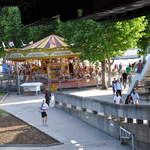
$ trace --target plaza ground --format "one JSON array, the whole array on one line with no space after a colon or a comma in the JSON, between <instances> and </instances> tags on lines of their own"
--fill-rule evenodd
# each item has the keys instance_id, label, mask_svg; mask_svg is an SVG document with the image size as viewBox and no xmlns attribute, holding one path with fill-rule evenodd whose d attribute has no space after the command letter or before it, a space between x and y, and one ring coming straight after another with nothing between
<instances>
[{"instance_id":1,"label":"plaza ground","mask_svg":"<svg viewBox=\"0 0 150 150\"><path fill-rule=\"evenodd\" d=\"M0 111L0 145L4 145L6 146L8 144L12 146L12 145L25 144L25 145L30 144L46 145L59 144L60 144L58 141L45 134L39 130L35 128L27 123L23 121L8 113L1 110Z\"/></svg>"},{"instance_id":2,"label":"plaza ground","mask_svg":"<svg viewBox=\"0 0 150 150\"><path fill-rule=\"evenodd\" d=\"M109 136L103 132L74 117L67 113L59 109L55 108L53 108L49 109L48 114L48 127L46 127L42 126L41 117L41 115L38 109L44 97L44 95L42 94L38 96L13 95L9 95L1 105L0 103L0 109L2 109L12 114L28 123L32 126L47 134L55 139L59 141L64 144L46 147L34 147L34 145L31 147L25 147L27 146L21 147L0 147L0 149L5 150L40 150L38 149L47 150L100 150L130 150L130 148L126 145L121 145L119 141L119 140L113 138ZM99 90L99 93L104 93L104 91ZM107 95L103 95L107 100ZM109 95L112 96L111 92Z\"/></svg>"}]
</instances>

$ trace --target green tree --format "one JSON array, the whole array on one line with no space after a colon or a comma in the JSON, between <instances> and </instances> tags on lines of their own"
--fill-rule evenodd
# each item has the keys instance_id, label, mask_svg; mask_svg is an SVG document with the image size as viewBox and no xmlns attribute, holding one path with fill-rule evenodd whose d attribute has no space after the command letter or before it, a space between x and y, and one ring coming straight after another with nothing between
<instances>
[{"instance_id":1,"label":"green tree","mask_svg":"<svg viewBox=\"0 0 150 150\"><path fill-rule=\"evenodd\" d=\"M5 42L6 43L10 42L8 41L13 41L16 47L20 46L21 30L22 26L21 21L20 12L18 8L16 7L5 7L7 8L3 8L1 14L2 15L1 18L1 23L0 21L2 28L3 26L3 35L1 40Z\"/></svg>"},{"instance_id":2,"label":"green tree","mask_svg":"<svg viewBox=\"0 0 150 150\"><path fill-rule=\"evenodd\" d=\"M8 44L9 41L13 41L15 45L16 48L20 48L22 45L22 41L27 44L31 41L37 41L49 35L50 34L54 34L54 32L58 23L57 21L50 22L50 23L45 25L31 26L25 26L21 23L21 19L20 10L17 8L19 7L4 7L0 12L0 50L0 57L3 57L4 51L3 47L2 46L2 40L5 44L7 49L9 47Z\"/></svg>"},{"instance_id":3,"label":"green tree","mask_svg":"<svg viewBox=\"0 0 150 150\"><path fill-rule=\"evenodd\" d=\"M101 62L102 72L102 88L106 90L105 77L105 70L106 60L119 55L123 54L123 53L126 49L135 47L136 46L139 39L143 36L143 32L145 28L146 24L146 22L144 22L144 17L139 17L141 18L136 18L132 20L129 20L120 22L102 23L98 23L92 20L88 20L72 22L61 22L57 30L57 33L65 38L67 43L69 43L70 47L73 51L80 51L81 53L81 58L89 60L91 62L95 62L99 61Z\"/></svg>"},{"instance_id":4,"label":"green tree","mask_svg":"<svg viewBox=\"0 0 150 150\"><path fill-rule=\"evenodd\" d=\"M145 29L145 34L141 37L143 38L139 38L141 39L138 41L138 46L141 50L138 52L142 55L147 53L147 50L146 52L148 45L149 47L150 41L150 15L148 16L146 16L145 21L147 21L147 25ZM150 53L149 51L148 53Z\"/></svg>"},{"instance_id":5,"label":"green tree","mask_svg":"<svg viewBox=\"0 0 150 150\"><path fill-rule=\"evenodd\" d=\"M55 34L55 31L58 24L55 20L54 22L50 22L49 24L44 25L32 26L23 28L23 33L24 31L26 35L27 36L23 38L23 40L28 42L33 41L35 42L42 39L43 38L51 34Z\"/></svg>"}]
</instances>

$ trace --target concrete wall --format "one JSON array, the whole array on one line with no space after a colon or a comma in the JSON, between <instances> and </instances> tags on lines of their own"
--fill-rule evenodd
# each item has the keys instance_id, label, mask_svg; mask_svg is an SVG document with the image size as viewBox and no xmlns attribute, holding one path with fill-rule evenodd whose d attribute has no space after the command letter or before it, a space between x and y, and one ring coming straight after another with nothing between
<instances>
[{"instance_id":1,"label":"concrete wall","mask_svg":"<svg viewBox=\"0 0 150 150\"><path fill-rule=\"evenodd\" d=\"M72 95L63 94L58 92L59 93L55 93L55 97L58 109L59 108L60 108L74 116L75 116L93 126L97 128L114 137L119 139L119 130L120 126L122 126L132 132L135 136L135 143L137 148L140 149L145 150L149 150L150 144L150 133L149 124L147 124L125 123L121 122L120 120L124 121L124 117L132 119L149 120L150 118L148 114L150 110L150 107L146 105L127 105L121 104L123 105L111 104L113 103L99 101L91 98L85 98ZM108 117L111 116L109 120ZM131 143L130 140L129 143Z\"/></svg>"},{"instance_id":2,"label":"concrete wall","mask_svg":"<svg viewBox=\"0 0 150 150\"><path fill-rule=\"evenodd\" d=\"M69 95L62 93L58 93L60 92L56 93L55 94L55 98L60 102L66 104L70 104L77 107L84 108L101 113L103 113L106 115L113 115L117 117L122 117L138 119L145 120L150 120L150 105L131 105L133 104L127 105L125 104L117 105L113 103L106 102L97 100L96 99L81 97L73 95Z\"/></svg>"}]
</instances>

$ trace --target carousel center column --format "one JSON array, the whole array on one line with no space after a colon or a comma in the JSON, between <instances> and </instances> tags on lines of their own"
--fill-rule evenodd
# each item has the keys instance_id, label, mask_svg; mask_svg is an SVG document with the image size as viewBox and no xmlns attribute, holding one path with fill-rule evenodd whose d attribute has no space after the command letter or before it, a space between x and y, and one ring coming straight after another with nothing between
<instances>
[{"instance_id":1,"label":"carousel center column","mask_svg":"<svg viewBox=\"0 0 150 150\"><path fill-rule=\"evenodd\" d=\"M51 87L51 74L50 70L51 72L50 67L51 59L48 60L47 70L48 82L48 91L50 91Z\"/></svg>"}]
</instances>

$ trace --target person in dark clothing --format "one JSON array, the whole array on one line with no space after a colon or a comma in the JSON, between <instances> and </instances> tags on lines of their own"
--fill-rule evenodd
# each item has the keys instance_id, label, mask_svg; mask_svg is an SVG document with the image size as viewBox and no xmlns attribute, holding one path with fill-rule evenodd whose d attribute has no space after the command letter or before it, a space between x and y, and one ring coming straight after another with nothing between
<instances>
[{"instance_id":1,"label":"person in dark clothing","mask_svg":"<svg viewBox=\"0 0 150 150\"><path fill-rule=\"evenodd\" d=\"M72 74L73 74L73 69L74 71L73 64L74 63L69 62L69 73Z\"/></svg>"},{"instance_id":2,"label":"person in dark clothing","mask_svg":"<svg viewBox=\"0 0 150 150\"><path fill-rule=\"evenodd\" d=\"M141 73L143 66L143 65L141 61L140 59L137 65L137 73Z\"/></svg>"},{"instance_id":3,"label":"person in dark clothing","mask_svg":"<svg viewBox=\"0 0 150 150\"><path fill-rule=\"evenodd\" d=\"M122 70L122 64L120 62L118 70L119 68L118 72L119 70L119 74Z\"/></svg>"},{"instance_id":4,"label":"person in dark clothing","mask_svg":"<svg viewBox=\"0 0 150 150\"><path fill-rule=\"evenodd\" d=\"M51 97L51 93L47 90L45 92L45 99L48 106L49 106L50 101Z\"/></svg>"},{"instance_id":5,"label":"person in dark clothing","mask_svg":"<svg viewBox=\"0 0 150 150\"><path fill-rule=\"evenodd\" d=\"M127 80L128 75L125 71L122 73L122 77L123 83L124 88L126 88Z\"/></svg>"},{"instance_id":6,"label":"person in dark clothing","mask_svg":"<svg viewBox=\"0 0 150 150\"><path fill-rule=\"evenodd\" d=\"M116 78L114 78L113 82L112 80L112 85L113 95L115 95L116 91L115 82L116 84Z\"/></svg>"},{"instance_id":7,"label":"person in dark clothing","mask_svg":"<svg viewBox=\"0 0 150 150\"><path fill-rule=\"evenodd\" d=\"M133 101L132 96L130 95L128 95L125 101L125 104L134 104Z\"/></svg>"}]
</instances>

